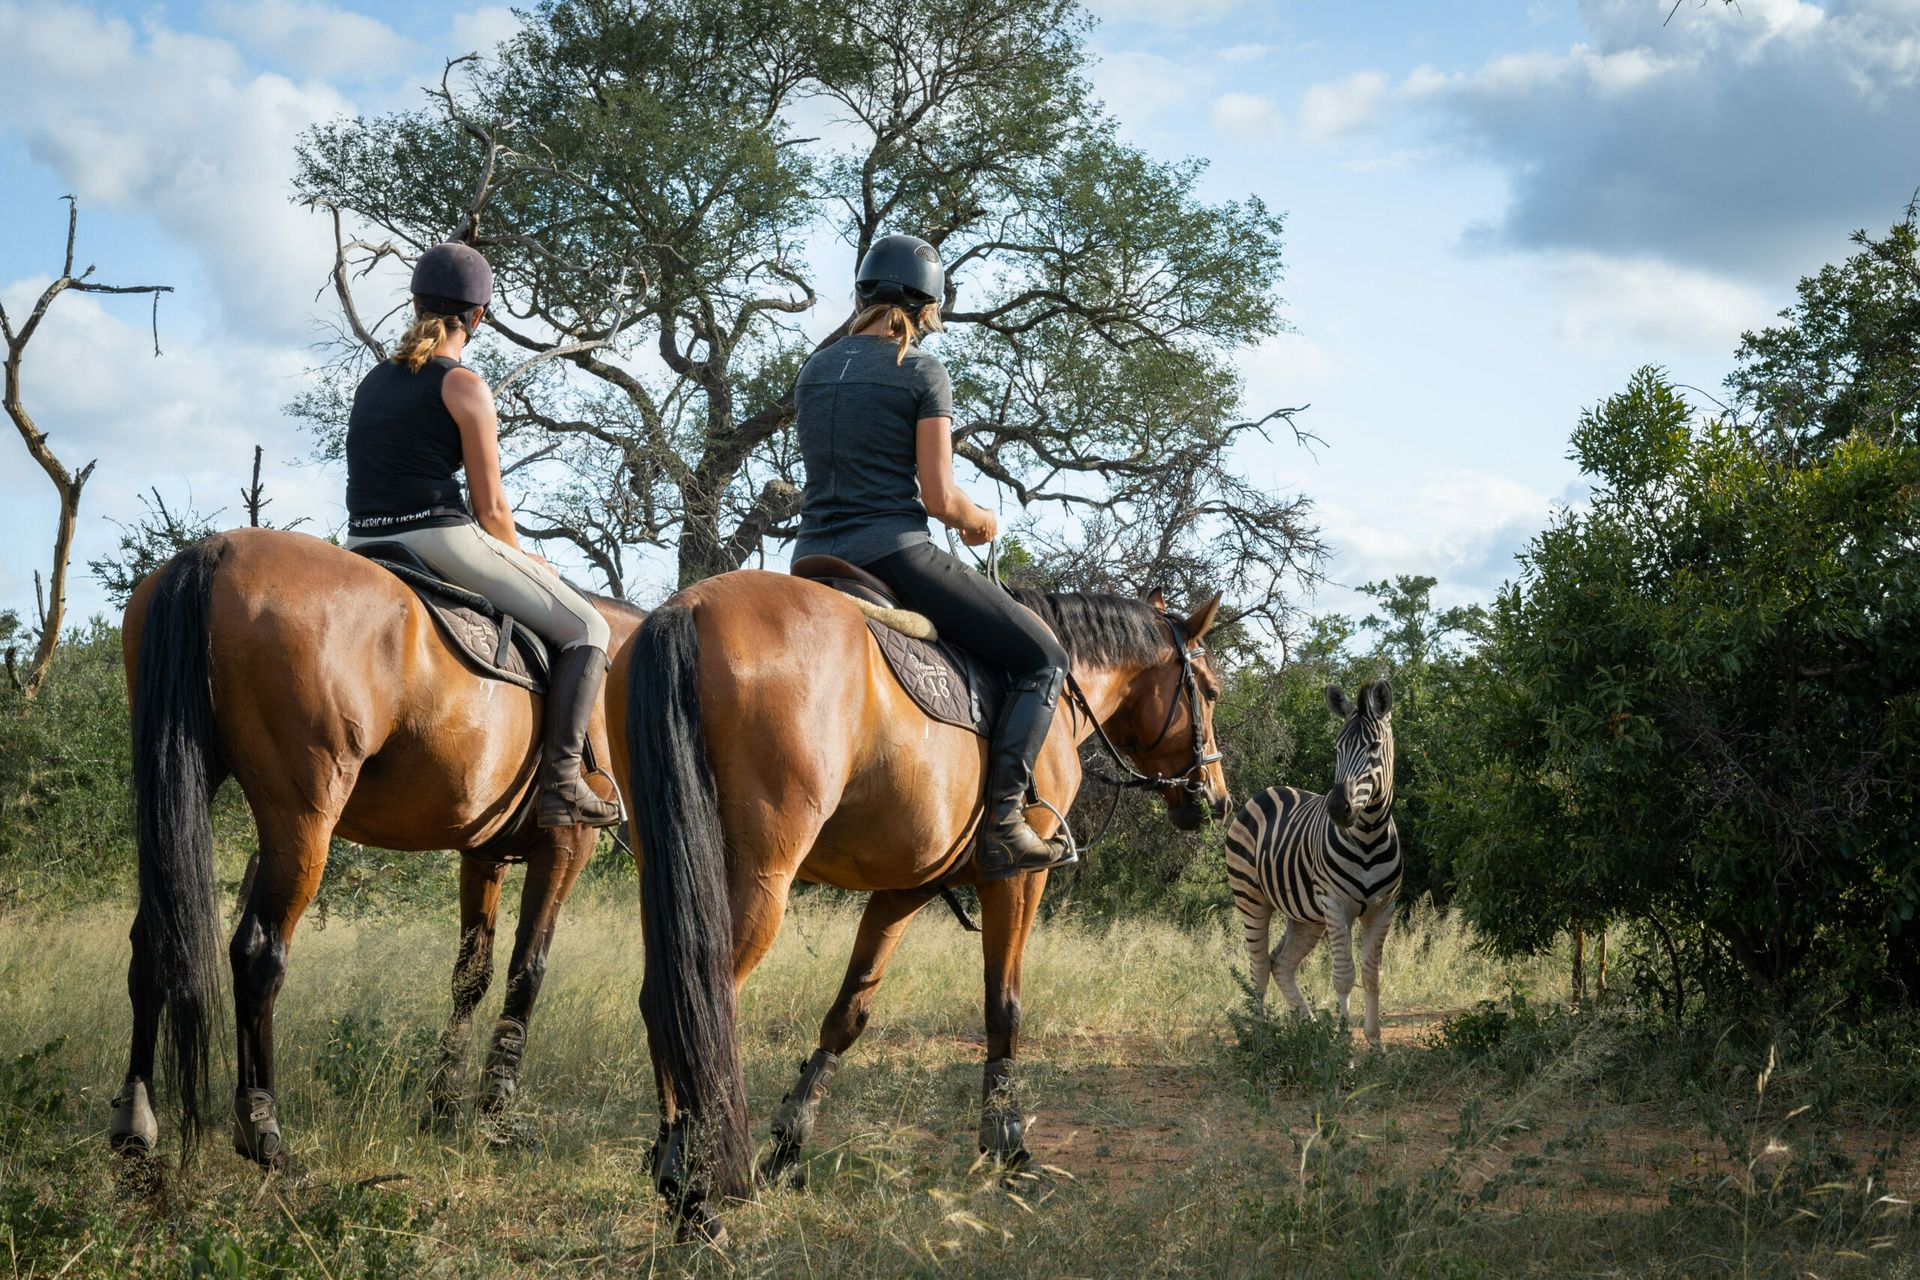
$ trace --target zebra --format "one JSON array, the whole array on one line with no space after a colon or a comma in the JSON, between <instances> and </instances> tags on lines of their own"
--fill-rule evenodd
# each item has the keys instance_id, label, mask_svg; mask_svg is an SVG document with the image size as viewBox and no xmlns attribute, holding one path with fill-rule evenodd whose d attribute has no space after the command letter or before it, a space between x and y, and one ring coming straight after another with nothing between
<instances>
[{"instance_id":1,"label":"zebra","mask_svg":"<svg viewBox=\"0 0 1920 1280\"><path fill-rule=\"evenodd\" d=\"M1270 973L1294 1010L1304 1017L1309 1010L1296 981L1297 968L1325 933L1332 951L1335 988L1343 1024L1355 979L1352 930L1356 919L1360 927L1360 976L1365 994L1365 1037L1372 1048L1379 1049L1379 970L1383 944L1403 874L1402 852L1391 813L1394 757L1390 685L1385 678L1365 682L1352 702L1337 684L1324 691L1329 710L1344 721L1336 741L1334 786L1326 796L1274 786L1246 802L1227 830L1227 870L1251 959L1251 983L1255 1005L1263 1004ZM1269 926L1276 911L1285 916L1285 933L1269 953Z\"/></svg>"}]
</instances>

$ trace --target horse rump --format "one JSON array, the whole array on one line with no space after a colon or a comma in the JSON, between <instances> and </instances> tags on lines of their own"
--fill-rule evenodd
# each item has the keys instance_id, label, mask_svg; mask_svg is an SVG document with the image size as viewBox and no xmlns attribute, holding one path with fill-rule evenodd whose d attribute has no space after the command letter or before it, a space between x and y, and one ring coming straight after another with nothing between
<instances>
[{"instance_id":1,"label":"horse rump","mask_svg":"<svg viewBox=\"0 0 1920 1280\"><path fill-rule=\"evenodd\" d=\"M626 728L636 801L635 825L641 848L645 973L640 1002L659 1079L671 1096L662 1098L664 1139L655 1159L660 1190L681 1207L689 1210L710 1196L741 1196L749 1187L751 1146L737 1044L732 921L716 785L707 752L698 691L699 641L693 609L671 602L650 614L633 643Z\"/></svg>"}]
</instances>

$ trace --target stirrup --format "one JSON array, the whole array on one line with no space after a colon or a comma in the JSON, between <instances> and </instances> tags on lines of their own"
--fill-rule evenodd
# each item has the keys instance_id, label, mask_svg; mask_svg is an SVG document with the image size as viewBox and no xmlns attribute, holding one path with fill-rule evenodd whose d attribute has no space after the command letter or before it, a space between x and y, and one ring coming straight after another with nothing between
<instances>
[{"instance_id":1,"label":"stirrup","mask_svg":"<svg viewBox=\"0 0 1920 1280\"><path fill-rule=\"evenodd\" d=\"M577 777L557 785L541 784L536 800L536 823L541 828L561 828L579 826L599 828L616 826L625 819L618 801L608 801L600 797L587 786L583 778ZM569 795L565 792L576 788L587 793L584 800ZM599 808L600 812L590 812L587 807L590 803Z\"/></svg>"},{"instance_id":2,"label":"stirrup","mask_svg":"<svg viewBox=\"0 0 1920 1280\"><path fill-rule=\"evenodd\" d=\"M1061 834L1044 841L1023 821L1015 829L1025 828L1038 848L1022 854L1009 840L1000 838L998 834L983 834L976 847L974 858L977 880L981 883L992 883L1007 880L1028 872L1056 870L1077 863L1079 859L1073 843Z\"/></svg>"}]
</instances>

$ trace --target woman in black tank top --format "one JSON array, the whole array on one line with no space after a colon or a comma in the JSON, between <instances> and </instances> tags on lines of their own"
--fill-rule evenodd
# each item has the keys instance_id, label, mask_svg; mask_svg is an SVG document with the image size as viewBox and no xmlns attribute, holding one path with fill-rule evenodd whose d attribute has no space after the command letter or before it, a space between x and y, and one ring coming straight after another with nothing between
<instances>
[{"instance_id":1,"label":"woman in black tank top","mask_svg":"<svg viewBox=\"0 0 1920 1280\"><path fill-rule=\"evenodd\" d=\"M490 301L492 273L483 256L466 244L441 244L424 253L411 282L417 316L393 355L369 372L356 390L346 436L348 547L390 540L404 543L447 579L481 595L559 649L546 701L536 817L542 827L614 825L620 817L618 806L597 796L582 778L584 743L607 669L608 623L585 597L564 582L546 561L521 549L499 472L497 415L488 384L458 360ZM465 470L470 504L455 476Z\"/></svg>"},{"instance_id":2,"label":"woman in black tank top","mask_svg":"<svg viewBox=\"0 0 1920 1280\"><path fill-rule=\"evenodd\" d=\"M1066 675L1067 655L1046 625L1004 591L931 543L926 527L929 514L955 530L971 546L990 542L997 530L995 516L962 493L952 473L952 386L940 361L913 345L921 330L936 330L945 277L933 247L914 236L894 235L878 239L861 262L855 290L862 306L846 337L811 357L797 381L796 430L807 473L795 555L825 553L851 560L886 582L903 604L930 617L941 634L1008 671L1010 692L992 734L986 816L974 851L978 877L987 882L1064 864L1074 856L1064 839L1041 840L1024 816L1035 760L1048 732Z\"/></svg>"}]
</instances>

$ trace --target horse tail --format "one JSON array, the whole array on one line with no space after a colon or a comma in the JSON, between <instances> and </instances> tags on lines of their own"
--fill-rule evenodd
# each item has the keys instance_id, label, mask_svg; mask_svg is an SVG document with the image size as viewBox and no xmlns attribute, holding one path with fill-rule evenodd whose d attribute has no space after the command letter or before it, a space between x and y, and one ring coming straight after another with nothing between
<instances>
[{"instance_id":1,"label":"horse tail","mask_svg":"<svg viewBox=\"0 0 1920 1280\"><path fill-rule=\"evenodd\" d=\"M223 540L209 538L180 553L161 570L148 605L132 695L132 769L138 855L138 915L132 938L137 961L163 994L166 1026L166 1057L181 1107L185 1135L190 1139L203 1121L212 1020L218 995L215 881L211 800L225 772L215 753L210 654L209 602L215 573L226 547Z\"/></svg>"},{"instance_id":2,"label":"horse tail","mask_svg":"<svg viewBox=\"0 0 1920 1280\"><path fill-rule=\"evenodd\" d=\"M636 799L636 827L641 847L645 972L640 1002L658 1072L671 1090L678 1117L668 1138L678 1151L662 1150L657 1171L668 1197L697 1202L707 1191L731 1197L747 1193L751 1151L743 1080L737 1047L732 920L716 785L708 757L698 692L699 640L692 608L670 602L649 615L633 645L626 730Z\"/></svg>"}]
</instances>

